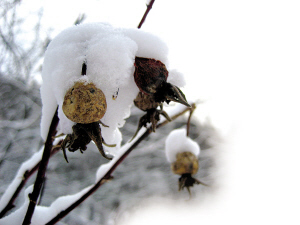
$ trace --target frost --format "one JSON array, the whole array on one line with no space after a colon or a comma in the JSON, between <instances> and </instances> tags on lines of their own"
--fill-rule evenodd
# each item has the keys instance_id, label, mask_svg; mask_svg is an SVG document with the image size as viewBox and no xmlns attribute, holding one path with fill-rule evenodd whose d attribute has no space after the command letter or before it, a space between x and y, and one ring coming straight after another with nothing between
<instances>
[{"instance_id":1,"label":"frost","mask_svg":"<svg viewBox=\"0 0 300 225\"><path fill-rule=\"evenodd\" d=\"M137 94L138 90L133 78L134 68L134 61L136 56L142 57L153 58L161 61L167 66L168 62L167 58L168 48L164 42L154 35L137 29L126 29L114 28L108 24L102 23L93 23L91 24L83 24L69 28L60 33L49 45L45 54L42 74L43 82L41 89L41 95L43 104L41 126L41 135L44 140L46 139L49 127L57 106L59 106L58 111L58 116L60 120L58 129L60 133L68 134L72 133L72 127L75 123L69 120L64 114L62 110L63 99L66 93L77 81L81 81L85 83L94 83L96 87L102 90L106 97L107 105L107 110L101 121L110 127L102 127L102 135L105 141L110 144L116 144L116 148L108 148L104 146L105 150L115 155L116 149L120 148L122 136L118 129L124 125L126 119L130 114L130 109ZM168 79L172 81L178 86L183 86L184 82L182 74L175 72L171 72ZM81 76L82 66L84 62L87 66L86 76Z\"/></svg>"},{"instance_id":2,"label":"frost","mask_svg":"<svg viewBox=\"0 0 300 225\"><path fill-rule=\"evenodd\" d=\"M196 156L198 157L200 153L200 148L198 144L194 141L188 137L186 135L186 130L185 128L183 129L177 129L172 131L168 136L165 142L165 147L167 160L171 163L175 161L176 161L176 156L178 153L185 152L191 152Z\"/></svg>"}]
</instances>

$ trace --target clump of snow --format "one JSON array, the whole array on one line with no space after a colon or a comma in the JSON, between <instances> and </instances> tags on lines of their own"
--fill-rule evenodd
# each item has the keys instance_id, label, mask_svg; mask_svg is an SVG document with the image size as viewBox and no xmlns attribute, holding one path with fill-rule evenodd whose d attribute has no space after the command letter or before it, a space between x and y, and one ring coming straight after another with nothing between
<instances>
[{"instance_id":1,"label":"clump of snow","mask_svg":"<svg viewBox=\"0 0 300 225\"><path fill-rule=\"evenodd\" d=\"M25 172L28 171L29 171L39 163L42 157L43 152L43 148L37 152L29 159L22 164L17 173L14 179L7 188L0 200L0 211L2 211L6 206L11 199L17 189L23 180Z\"/></svg>"},{"instance_id":2,"label":"clump of snow","mask_svg":"<svg viewBox=\"0 0 300 225\"><path fill-rule=\"evenodd\" d=\"M178 153L185 152L190 152L194 154L194 155L198 157L200 153L200 147L197 143L187 136L186 135L186 129L184 128L182 129L176 129L171 132L168 136L165 142L165 147L167 160L171 163L176 161L176 156Z\"/></svg>"},{"instance_id":3,"label":"clump of snow","mask_svg":"<svg viewBox=\"0 0 300 225\"><path fill-rule=\"evenodd\" d=\"M62 110L63 99L68 89L72 87L76 81L81 81L88 83L93 83L102 90L106 97L107 105L107 111L102 120L103 124L108 124L109 128L103 128L103 136L107 142L113 141L117 136L120 140L120 136L115 129L123 124L123 120L129 113L130 106L138 91L134 84L132 76L134 69L134 60L137 49L136 43L109 25L100 23L98 24L89 24L74 26L65 30L56 37L49 45L46 51L42 74L43 82L41 90L43 105L43 112L41 126L42 138L46 138L49 126L57 105L59 106L58 115L60 119L59 128L61 132L67 134L72 132L73 122L66 118ZM81 76L82 66L84 62L87 66L86 76ZM114 101L112 97L118 90L118 96Z\"/></svg>"},{"instance_id":4,"label":"clump of snow","mask_svg":"<svg viewBox=\"0 0 300 225\"><path fill-rule=\"evenodd\" d=\"M154 35L136 28L126 28L128 29L123 28L125 29L121 29L124 34L136 42L138 46L138 51L136 52L136 56L139 57L152 58L160 61L165 64L169 72L169 75L167 81L176 86L181 87L185 86L185 80L183 74L178 71L177 70L168 68L169 67L168 54L168 48L165 42L164 42L158 37Z\"/></svg>"},{"instance_id":5,"label":"clump of snow","mask_svg":"<svg viewBox=\"0 0 300 225\"><path fill-rule=\"evenodd\" d=\"M102 90L106 97L107 105L107 110L101 121L110 127L102 127L102 135L106 143L111 144L116 144L116 148L103 147L113 155L120 146L122 136L118 128L123 126L126 118L130 116L130 109L134 100L138 93L138 89L134 81L134 61L136 56L151 58L162 61L167 66L168 62L167 57L168 49L165 43L161 39L154 35L137 29L125 29L115 28L108 24L102 23L93 23L91 24L81 24L67 29L61 32L49 45L45 54L42 76L43 80L41 88L41 95L43 104L41 126L41 136L45 141L51 121L58 105L58 116L60 120L58 129L60 133L68 134L72 133L72 127L75 123L69 120L64 114L62 110L62 106L65 94L76 82L81 81L84 83L93 83L98 88ZM184 86L184 80L182 74L172 71L167 79L173 81L176 86ZM81 75L83 62L87 67L86 76Z\"/></svg>"},{"instance_id":6,"label":"clump of snow","mask_svg":"<svg viewBox=\"0 0 300 225\"><path fill-rule=\"evenodd\" d=\"M120 30L128 37L137 43L138 47L136 54L137 57L153 58L157 60L159 60L163 63L168 67L168 48L166 44L158 37L152 34L136 28L125 28Z\"/></svg>"},{"instance_id":7,"label":"clump of snow","mask_svg":"<svg viewBox=\"0 0 300 225\"><path fill-rule=\"evenodd\" d=\"M167 81L168 82L176 86L180 87L184 87L186 84L183 74L175 69L171 69L173 70L169 70L169 75Z\"/></svg>"},{"instance_id":8,"label":"clump of snow","mask_svg":"<svg viewBox=\"0 0 300 225\"><path fill-rule=\"evenodd\" d=\"M23 205L14 212L0 219L0 224L3 225L21 224L22 224L23 221L28 208L29 202L28 194L33 192L33 185L32 185L25 189L24 196L24 201ZM33 222L32 225L34 225Z\"/></svg>"},{"instance_id":9,"label":"clump of snow","mask_svg":"<svg viewBox=\"0 0 300 225\"><path fill-rule=\"evenodd\" d=\"M92 186L88 186L77 193L73 195L70 195L62 196L56 199L49 207L41 206L37 205L34 212L33 216L31 220L31 225L44 225L56 216L61 212L65 210L79 199L85 194L92 188ZM28 208L29 202L28 194L33 192L33 185L30 185L25 191L24 197L25 199L23 205L18 209L14 212L7 216L1 219L0 220L0 224L3 225L22 224L23 221Z\"/></svg>"}]
</instances>

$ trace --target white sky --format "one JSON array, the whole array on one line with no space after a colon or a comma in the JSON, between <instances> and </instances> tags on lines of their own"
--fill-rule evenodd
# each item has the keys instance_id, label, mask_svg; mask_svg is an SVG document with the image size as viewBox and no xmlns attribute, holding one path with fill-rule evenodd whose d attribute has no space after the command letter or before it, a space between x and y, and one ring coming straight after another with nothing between
<instances>
[{"instance_id":1,"label":"white sky","mask_svg":"<svg viewBox=\"0 0 300 225\"><path fill-rule=\"evenodd\" d=\"M217 224L224 221L234 224L262 224L274 222L281 224L299 224L300 220L298 216L300 198L299 171L299 114L299 83L297 79L300 73L300 12L299 1L284 0L254 0L248 1L228 0L192 1L156 0L152 9L142 29L155 33L162 37L169 45L171 66L184 73L188 83L184 91L187 97L192 96L208 101L197 109L198 116L202 118L208 116L230 144L224 148L222 170L223 190L221 196L209 198L212 203L190 208L172 208L164 200L159 209L151 206L134 214L128 224L143 224L160 214L164 219L154 221L158 224L168 218L177 215L177 219L171 224L182 224L181 218L186 214L199 219L199 224ZM136 27L145 11L145 0L91 0L81 1L35 0L35 6L44 5L44 25L55 28L54 34L71 25L80 13L87 13L87 22L108 22L116 26Z\"/></svg>"}]
</instances>

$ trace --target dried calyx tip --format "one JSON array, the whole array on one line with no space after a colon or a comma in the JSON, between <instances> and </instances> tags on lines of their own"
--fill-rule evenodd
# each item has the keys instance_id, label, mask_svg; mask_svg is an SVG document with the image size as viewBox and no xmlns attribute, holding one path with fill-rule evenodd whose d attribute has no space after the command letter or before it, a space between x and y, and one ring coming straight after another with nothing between
<instances>
[{"instance_id":1,"label":"dried calyx tip","mask_svg":"<svg viewBox=\"0 0 300 225\"><path fill-rule=\"evenodd\" d=\"M179 179L178 183L179 187L179 191L184 190L182 189L187 188L187 189L190 194L190 190L189 188L193 186L195 184L200 184L205 186L209 186L208 185L192 177L190 173L185 173L187 174L182 174L180 178Z\"/></svg>"},{"instance_id":2,"label":"dried calyx tip","mask_svg":"<svg viewBox=\"0 0 300 225\"><path fill-rule=\"evenodd\" d=\"M156 95L159 96L161 91L162 92L166 93L162 96L165 96L167 102L172 101L180 103L188 107L192 107L188 103L184 94L180 89L180 88L176 86L166 82L161 88Z\"/></svg>"}]
</instances>

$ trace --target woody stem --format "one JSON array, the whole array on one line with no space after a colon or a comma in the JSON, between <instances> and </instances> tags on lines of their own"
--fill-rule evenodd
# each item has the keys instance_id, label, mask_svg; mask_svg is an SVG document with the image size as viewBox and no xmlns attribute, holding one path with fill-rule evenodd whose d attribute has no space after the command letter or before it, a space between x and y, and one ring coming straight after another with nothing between
<instances>
[{"instance_id":1,"label":"woody stem","mask_svg":"<svg viewBox=\"0 0 300 225\"><path fill-rule=\"evenodd\" d=\"M151 0L149 4L148 3L147 8L139 24L137 28L140 29L141 28L143 24L146 19L147 16L151 9L153 5L155 0Z\"/></svg>"},{"instance_id":2,"label":"woody stem","mask_svg":"<svg viewBox=\"0 0 300 225\"><path fill-rule=\"evenodd\" d=\"M56 128L58 124L59 120L57 113L57 109L56 112L53 117L49 130L48 134L47 139L44 145L44 150L42 158L34 185L33 190L33 192L29 194L29 198L30 200L26 214L23 221L23 225L27 225L31 224L31 219L33 215L42 186L44 180L47 167L51 153L51 152L53 145L53 137L55 136L56 132Z\"/></svg>"},{"instance_id":3,"label":"woody stem","mask_svg":"<svg viewBox=\"0 0 300 225\"><path fill-rule=\"evenodd\" d=\"M112 178L111 174L115 171L115 170L123 161L138 145L141 142L152 133L152 129L148 127L140 137L134 140L132 140L133 142L123 154L114 162L108 170L97 183L96 183L83 195L70 205L62 211L58 213L55 217L51 220L45 225L52 225L58 222L75 208L79 205L91 195L103 184L108 180ZM181 116L185 113L191 109L187 108L186 108L171 117L172 121ZM163 122L158 124L156 128L159 128L165 125L170 122L167 119Z\"/></svg>"}]
</instances>

